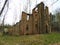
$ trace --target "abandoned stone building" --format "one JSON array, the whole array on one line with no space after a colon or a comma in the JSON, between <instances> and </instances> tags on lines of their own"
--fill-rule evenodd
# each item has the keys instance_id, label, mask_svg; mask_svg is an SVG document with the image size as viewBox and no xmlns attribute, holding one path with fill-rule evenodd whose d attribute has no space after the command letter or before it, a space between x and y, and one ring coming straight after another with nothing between
<instances>
[{"instance_id":1,"label":"abandoned stone building","mask_svg":"<svg viewBox=\"0 0 60 45\"><path fill-rule=\"evenodd\" d=\"M42 2L39 4L32 10L32 14L29 14L25 12L22 12L22 17L21 17L21 20L17 23L15 25L8 27L8 32L9 32L9 34L13 34L13 35L22 35L22 34L40 34L40 33L48 33L51 32L51 28L50 28L50 16L49 16L49 10L48 10L48 7L44 5L44 3ZM28 17L29 17L29 18ZM28 18L28 19L27 18Z\"/></svg>"}]
</instances>

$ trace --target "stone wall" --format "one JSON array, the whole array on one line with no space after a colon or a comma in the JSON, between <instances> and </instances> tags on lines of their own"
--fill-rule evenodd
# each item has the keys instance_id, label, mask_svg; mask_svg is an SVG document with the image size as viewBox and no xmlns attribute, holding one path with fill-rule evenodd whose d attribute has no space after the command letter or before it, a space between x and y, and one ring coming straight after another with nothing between
<instances>
[{"instance_id":1,"label":"stone wall","mask_svg":"<svg viewBox=\"0 0 60 45\"><path fill-rule=\"evenodd\" d=\"M38 34L39 30L38 32L38 20L39 22L38 18L39 18L37 11L34 9L36 9L35 7L32 11L33 21L33 26L32 24L33 28L33 32L34 34Z\"/></svg>"},{"instance_id":2,"label":"stone wall","mask_svg":"<svg viewBox=\"0 0 60 45\"><path fill-rule=\"evenodd\" d=\"M50 17L48 7L46 5L45 10L46 20L45 24L46 22L46 30L47 32L51 32L50 20Z\"/></svg>"},{"instance_id":3,"label":"stone wall","mask_svg":"<svg viewBox=\"0 0 60 45\"><path fill-rule=\"evenodd\" d=\"M18 35L22 35L23 33L23 35L30 34L36 34L45 33L49 33L51 31L50 24L50 20L49 11L47 6L45 7L44 8L44 3L42 2L36 6L32 11L32 14L27 14L29 13L22 12L22 17L20 21L21 22L19 22L12 26L8 28L10 34ZM29 20L27 20L27 16L29 16Z\"/></svg>"}]
</instances>

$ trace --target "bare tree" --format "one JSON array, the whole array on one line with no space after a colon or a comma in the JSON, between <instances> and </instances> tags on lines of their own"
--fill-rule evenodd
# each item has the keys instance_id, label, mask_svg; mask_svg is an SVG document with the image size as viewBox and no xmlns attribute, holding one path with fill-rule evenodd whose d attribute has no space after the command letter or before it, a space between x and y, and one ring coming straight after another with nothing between
<instances>
[{"instance_id":1,"label":"bare tree","mask_svg":"<svg viewBox=\"0 0 60 45\"><path fill-rule=\"evenodd\" d=\"M1 15L3 11L8 0L5 0L4 4L0 12L0 16Z\"/></svg>"},{"instance_id":2,"label":"bare tree","mask_svg":"<svg viewBox=\"0 0 60 45\"><path fill-rule=\"evenodd\" d=\"M55 1L50 5L53 5L58 1L60 0L57 0Z\"/></svg>"},{"instance_id":3,"label":"bare tree","mask_svg":"<svg viewBox=\"0 0 60 45\"><path fill-rule=\"evenodd\" d=\"M7 10L5 12L4 17L3 15L2 26L2 30L4 33L4 22L6 14L8 10L9 5L9 1L7 0L5 0L4 4L0 12L0 16L1 16L5 8L6 5L7 7L6 6Z\"/></svg>"}]
</instances>

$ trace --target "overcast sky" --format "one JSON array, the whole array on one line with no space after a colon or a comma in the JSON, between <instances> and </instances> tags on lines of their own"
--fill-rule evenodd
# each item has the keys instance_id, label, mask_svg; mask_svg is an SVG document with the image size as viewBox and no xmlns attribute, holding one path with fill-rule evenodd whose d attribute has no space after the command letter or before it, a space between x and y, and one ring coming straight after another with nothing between
<instances>
[{"instance_id":1,"label":"overcast sky","mask_svg":"<svg viewBox=\"0 0 60 45\"><path fill-rule=\"evenodd\" d=\"M4 15L7 15L5 16L5 21L4 22L5 22L5 24L11 24L11 25L14 24L14 23L19 22L20 19L21 19L21 14L22 14L22 11L25 11L25 12L29 13L29 6L28 6L28 3L27 3L28 1L27 0L10 0L7 3L3 12L3 11L2 16L0 16L0 24L2 22ZM45 6L48 6L49 7L49 12L51 12L54 13L55 10L58 8L60 8L60 0L57 1L57 0L38 0L36 1L36 0L30 0L30 4L32 4L30 5L31 7L30 9L32 9L30 10L30 13L31 13L31 10L38 4L43 1L45 3ZM3 6L5 0L0 0L0 11L1 11L1 9ZM8 7L8 11L7 11L7 7ZM9 5L9 6L8 5ZM7 13L6 12L7 12Z\"/></svg>"}]
</instances>

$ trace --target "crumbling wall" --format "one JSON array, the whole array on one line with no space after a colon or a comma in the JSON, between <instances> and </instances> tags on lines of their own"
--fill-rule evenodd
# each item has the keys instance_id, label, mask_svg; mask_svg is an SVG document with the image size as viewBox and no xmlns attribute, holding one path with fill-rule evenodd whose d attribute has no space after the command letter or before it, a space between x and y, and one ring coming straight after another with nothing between
<instances>
[{"instance_id":1,"label":"crumbling wall","mask_svg":"<svg viewBox=\"0 0 60 45\"><path fill-rule=\"evenodd\" d=\"M24 12L22 12L22 17L20 21L21 22L19 22L15 25L12 26L8 28L9 30L10 35L11 34L20 35L24 34L22 35L30 34L34 34L47 33L51 32L50 24L50 20L49 11L47 5L44 9L44 3L42 2L36 6L32 11L32 14L28 14ZM29 16L29 20L27 20L27 14ZM34 9L38 8L37 9L37 10Z\"/></svg>"},{"instance_id":2,"label":"crumbling wall","mask_svg":"<svg viewBox=\"0 0 60 45\"><path fill-rule=\"evenodd\" d=\"M33 32L33 26L32 22L33 20L32 15L33 14L29 15L28 26L28 34L32 34Z\"/></svg>"},{"instance_id":3,"label":"crumbling wall","mask_svg":"<svg viewBox=\"0 0 60 45\"><path fill-rule=\"evenodd\" d=\"M39 17L37 11L34 9L36 9L35 7L32 11L32 14L33 18L32 16L33 20L32 18L33 22L33 26L32 24L33 28L33 34L38 34L39 30L38 32L38 20L39 22L38 17Z\"/></svg>"},{"instance_id":4,"label":"crumbling wall","mask_svg":"<svg viewBox=\"0 0 60 45\"><path fill-rule=\"evenodd\" d=\"M23 12L22 13L21 25L22 34L26 34L26 30L27 18L27 13Z\"/></svg>"},{"instance_id":5,"label":"crumbling wall","mask_svg":"<svg viewBox=\"0 0 60 45\"><path fill-rule=\"evenodd\" d=\"M50 21L50 17L48 7L46 5L45 9L46 21L46 30L48 33L51 32Z\"/></svg>"},{"instance_id":6,"label":"crumbling wall","mask_svg":"<svg viewBox=\"0 0 60 45\"><path fill-rule=\"evenodd\" d=\"M45 33L45 27L44 23L45 25L45 20L44 9L44 3L42 1L39 5L38 3L38 7L37 5L38 9L39 21L39 33Z\"/></svg>"}]
</instances>

